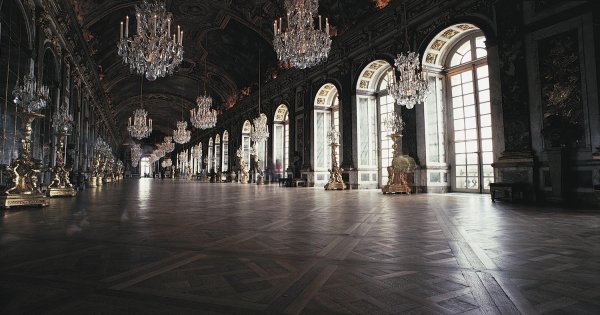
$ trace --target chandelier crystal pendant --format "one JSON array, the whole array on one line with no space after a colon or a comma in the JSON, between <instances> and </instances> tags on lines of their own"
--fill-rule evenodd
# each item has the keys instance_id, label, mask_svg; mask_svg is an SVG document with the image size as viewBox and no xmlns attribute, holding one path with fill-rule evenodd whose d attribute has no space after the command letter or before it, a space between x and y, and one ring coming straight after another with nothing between
<instances>
[{"instance_id":1,"label":"chandelier crystal pendant","mask_svg":"<svg viewBox=\"0 0 600 315\"><path fill-rule=\"evenodd\" d=\"M129 65L131 71L146 77L149 81L153 81L161 77L172 74L174 70L183 60L183 47L182 42L183 36L183 32L178 25L174 35L171 32L172 14L166 11L165 4L161 1L151 0L135 6L136 14L136 33L129 38L129 16L126 17L125 23L120 22L120 39L118 43L118 55L122 57L124 62Z\"/></svg>"},{"instance_id":2,"label":"chandelier crystal pendant","mask_svg":"<svg viewBox=\"0 0 600 315\"><path fill-rule=\"evenodd\" d=\"M279 60L299 69L303 69L317 65L327 59L331 46L331 41L329 33L329 23L328 18L323 19L318 13L318 0L285 0L284 4L284 8L287 13L285 21L287 26L283 28L284 20L280 18L274 21L273 26L274 37L273 44ZM314 27L315 16L318 16L318 27Z\"/></svg>"},{"instance_id":3,"label":"chandelier crystal pendant","mask_svg":"<svg viewBox=\"0 0 600 315\"><path fill-rule=\"evenodd\" d=\"M36 112L46 107L49 100L49 88L36 80L33 75L24 75L23 84L19 85L18 79L12 92L14 99L14 103L25 111L28 112Z\"/></svg>"},{"instance_id":4,"label":"chandelier crystal pendant","mask_svg":"<svg viewBox=\"0 0 600 315\"><path fill-rule=\"evenodd\" d=\"M186 129L188 124L186 121L178 121L177 123L177 127L178 128L173 131L173 139L176 143L181 144L183 144L189 142L191 138L191 131Z\"/></svg>"},{"instance_id":5,"label":"chandelier crystal pendant","mask_svg":"<svg viewBox=\"0 0 600 315\"><path fill-rule=\"evenodd\" d=\"M419 53L411 51L408 36L408 23L406 9L406 1L404 4L404 18L405 44L408 49L406 55L403 53L398 54L395 60L395 70L400 74L397 78L395 74L391 74L391 78L388 82L388 90L395 100L397 104L404 106L408 109L412 109L417 104L423 103L428 92L428 85L427 76L422 71Z\"/></svg>"},{"instance_id":6,"label":"chandelier crystal pendant","mask_svg":"<svg viewBox=\"0 0 600 315\"><path fill-rule=\"evenodd\" d=\"M164 139L164 141L161 146L165 153L171 153L175 148L175 144L173 141L173 137L169 136L165 136Z\"/></svg>"},{"instance_id":7,"label":"chandelier crystal pendant","mask_svg":"<svg viewBox=\"0 0 600 315\"><path fill-rule=\"evenodd\" d=\"M67 135L71 133L73 126L74 121L71 114L66 106L59 106L58 110L54 114L52 118L52 127L56 133L61 134Z\"/></svg>"},{"instance_id":8,"label":"chandelier crystal pendant","mask_svg":"<svg viewBox=\"0 0 600 315\"><path fill-rule=\"evenodd\" d=\"M383 123L386 128L390 133L395 134L401 135L404 129L405 125L404 121L399 113L394 111L394 112L387 114L387 115L384 119Z\"/></svg>"}]
</instances>

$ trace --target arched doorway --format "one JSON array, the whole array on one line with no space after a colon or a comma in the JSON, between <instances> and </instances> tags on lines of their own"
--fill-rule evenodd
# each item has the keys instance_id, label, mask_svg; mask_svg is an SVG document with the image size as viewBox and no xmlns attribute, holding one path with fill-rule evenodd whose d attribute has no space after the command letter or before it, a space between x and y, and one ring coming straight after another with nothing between
<instances>
[{"instance_id":1,"label":"arched doorway","mask_svg":"<svg viewBox=\"0 0 600 315\"><path fill-rule=\"evenodd\" d=\"M326 184L329 178L329 170L331 167L331 147L327 137L328 131L333 128L340 132L340 114L338 91L335 85L327 83L320 87L315 96L313 115L313 150L312 163L314 170L314 184L320 186ZM338 162L340 162L340 155L342 144L341 136L339 140L339 146L336 153Z\"/></svg>"}]
</instances>

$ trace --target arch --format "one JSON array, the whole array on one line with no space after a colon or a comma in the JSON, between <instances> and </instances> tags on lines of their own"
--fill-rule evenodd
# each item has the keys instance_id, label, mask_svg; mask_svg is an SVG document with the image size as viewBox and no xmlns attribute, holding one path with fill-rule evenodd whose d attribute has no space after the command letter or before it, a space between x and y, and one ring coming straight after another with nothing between
<instances>
[{"instance_id":1,"label":"arch","mask_svg":"<svg viewBox=\"0 0 600 315\"><path fill-rule=\"evenodd\" d=\"M223 151L222 158L222 171L226 172L229 171L229 134L227 130L226 129L223 133L222 140L222 153Z\"/></svg>"},{"instance_id":2,"label":"arch","mask_svg":"<svg viewBox=\"0 0 600 315\"><path fill-rule=\"evenodd\" d=\"M340 118L339 93L338 88L332 83L325 83L318 89L314 99L313 121L314 121L312 133L313 140L312 143L312 164L315 172L314 177L314 185L324 185L329 179L328 171L332 165L330 144L327 138L328 131L333 128L339 132L340 130ZM339 146L336 152L336 157L339 163L342 144L341 138L338 141Z\"/></svg>"},{"instance_id":3,"label":"arch","mask_svg":"<svg viewBox=\"0 0 600 315\"><path fill-rule=\"evenodd\" d=\"M209 139L208 144L208 150L207 155L208 159L207 164L207 172L211 173L215 171L214 168L214 143L212 135Z\"/></svg>"},{"instance_id":4,"label":"arch","mask_svg":"<svg viewBox=\"0 0 600 315\"><path fill-rule=\"evenodd\" d=\"M273 142L273 148L274 174L276 178L286 177L284 175L289 165L289 139L290 135L289 130L289 112L288 107L284 104L280 104L275 111L273 122L273 134L272 138Z\"/></svg>"},{"instance_id":5,"label":"arch","mask_svg":"<svg viewBox=\"0 0 600 315\"><path fill-rule=\"evenodd\" d=\"M486 192L489 188L489 183L494 181L494 173L491 165L494 159L492 128L496 120L492 110L489 72L484 32L474 24L463 22L445 27L432 37L426 48L423 59L423 68L427 69L430 89L424 108L424 121L426 156L426 165L443 166L450 165L450 171L428 170L428 178L448 178L449 183L427 183L433 186L443 184L455 191L472 192Z\"/></svg>"},{"instance_id":6,"label":"arch","mask_svg":"<svg viewBox=\"0 0 600 315\"><path fill-rule=\"evenodd\" d=\"M250 137L252 126L251 122L249 120L245 120L242 127L242 144L243 156L244 160L248 163L250 163L250 148L251 144Z\"/></svg>"},{"instance_id":7,"label":"arch","mask_svg":"<svg viewBox=\"0 0 600 315\"><path fill-rule=\"evenodd\" d=\"M382 59L378 59L373 61L366 65L360 73L357 81L356 88L358 93L359 90L366 91L375 91L377 87L377 84L382 75L391 70L392 70L392 64L387 61Z\"/></svg>"},{"instance_id":8,"label":"arch","mask_svg":"<svg viewBox=\"0 0 600 315\"><path fill-rule=\"evenodd\" d=\"M214 148L214 152L213 163L214 163L213 167L216 173L217 172L221 171L222 164L221 143L221 138L220 134L215 135Z\"/></svg>"},{"instance_id":9,"label":"arch","mask_svg":"<svg viewBox=\"0 0 600 315\"><path fill-rule=\"evenodd\" d=\"M393 156L392 141L388 136L388 131L383 126L383 122L386 117L396 110L394 98L387 91L388 82L394 74L394 69L388 60L379 59L371 62L362 69L357 85L356 102L356 125L357 143L356 152L359 177L358 183L363 188L376 188L386 184L387 180L387 169Z\"/></svg>"}]
</instances>

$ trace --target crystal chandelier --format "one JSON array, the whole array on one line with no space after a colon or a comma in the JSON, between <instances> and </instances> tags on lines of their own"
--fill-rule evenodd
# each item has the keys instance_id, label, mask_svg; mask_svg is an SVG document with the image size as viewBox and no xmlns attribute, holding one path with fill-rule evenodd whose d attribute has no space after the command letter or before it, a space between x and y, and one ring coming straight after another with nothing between
<instances>
[{"instance_id":1,"label":"crystal chandelier","mask_svg":"<svg viewBox=\"0 0 600 315\"><path fill-rule=\"evenodd\" d=\"M259 72L258 81L258 117L254 118L251 130L250 139L256 143L265 141L269 136L269 130L267 124L267 116L261 113L261 81L260 53L259 51L258 74Z\"/></svg>"},{"instance_id":2,"label":"crystal chandelier","mask_svg":"<svg viewBox=\"0 0 600 315\"><path fill-rule=\"evenodd\" d=\"M408 24L406 10L406 3L404 3L404 16L405 44L408 48L406 55L403 53L398 54L395 60L395 68L399 73L398 79L393 73L388 83L388 91L394 98L397 104L404 106L408 109L412 109L414 105L424 102L428 89L428 84L427 77L422 72L419 53L411 51L408 39Z\"/></svg>"},{"instance_id":3,"label":"crystal chandelier","mask_svg":"<svg viewBox=\"0 0 600 315\"><path fill-rule=\"evenodd\" d=\"M34 75L24 75L23 84L19 85L18 79L12 92L14 99L14 103L22 108L25 112L36 112L46 107L49 100L49 88L41 83L36 81Z\"/></svg>"},{"instance_id":4,"label":"crystal chandelier","mask_svg":"<svg viewBox=\"0 0 600 315\"><path fill-rule=\"evenodd\" d=\"M141 108L135 110L133 117L129 117L128 122L127 130L131 136L139 140L144 138L149 137L152 131L152 119L146 117L148 114L146 110L143 109L143 79L142 77L140 87L140 104Z\"/></svg>"},{"instance_id":5,"label":"crystal chandelier","mask_svg":"<svg viewBox=\"0 0 600 315\"><path fill-rule=\"evenodd\" d=\"M177 157L179 162L181 165L182 166L187 165L187 156L186 152L183 151L179 153Z\"/></svg>"},{"instance_id":6,"label":"crystal chandelier","mask_svg":"<svg viewBox=\"0 0 600 315\"><path fill-rule=\"evenodd\" d=\"M237 149L236 154L236 155L238 158L242 158L243 156L243 150L241 146Z\"/></svg>"},{"instance_id":7,"label":"crystal chandelier","mask_svg":"<svg viewBox=\"0 0 600 315\"><path fill-rule=\"evenodd\" d=\"M165 153L170 153L174 150L175 146L175 144L173 141L173 137L169 136L165 136L164 141L161 146Z\"/></svg>"},{"instance_id":8,"label":"crystal chandelier","mask_svg":"<svg viewBox=\"0 0 600 315\"><path fill-rule=\"evenodd\" d=\"M126 17L124 25L121 21L120 28L120 40L118 44L118 55L122 57L124 62L130 66L130 70L142 76L145 75L148 80L152 81L167 74L171 75L176 67L181 63L183 55L183 47L182 43L183 33L178 25L175 34L171 35L171 30L172 14L166 11L164 2L161 1L151 0L135 6L136 14L136 34L129 38L129 16Z\"/></svg>"},{"instance_id":9,"label":"crystal chandelier","mask_svg":"<svg viewBox=\"0 0 600 315\"><path fill-rule=\"evenodd\" d=\"M183 144L188 142L191 138L191 131L187 130L187 122L185 121L178 121L177 123L177 127L178 128L173 131L173 139L176 143Z\"/></svg>"},{"instance_id":10,"label":"crystal chandelier","mask_svg":"<svg viewBox=\"0 0 600 315\"><path fill-rule=\"evenodd\" d=\"M274 21L273 26L274 36L273 45L280 61L290 64L293 67L304 69L318 64L327 59L331 46L331 40L329 34L329 25L328 18L325 18L324 25L320 14L318 17L318 28L314 27L314 18L318 13L318 0L285 0L284 8L287 13L285 30L284 31L282 18Z\"/></svg>"},{"instance_id":11,"label":"crystal chandelier","mask_svg":"<svg viewBox=\"0 0 600 315\"><path fill-rule=\"evenodd\" d=\"M397 104L404 106L408 109L412 109L415 104L422 103L425 99L428 89L428 83L425 75L423 75L419 59L420 59L419 54L415 52L409 52L405 55L402 53L397 55L395 62L395 66L399 73L399 77L397 79L395 75L391 75L391 79L388 83L388 90L395 100Z\"/></svg>"},{"instance_id":12,"label":"crystal chandelier","mask_svg":"<svg viewBox=\"0 0 600 315\"><path fill-rule=\"evenodd\" d=\"M199 144L192 147L192 152L191 150L192 156L196 159L200 159L202 156L202 148Z\"/></svg>"},{"instance_id":13,"label":"crystal chandelier","mask_svg":"<svg viewBox=\"0 0 600 315\"><path fill-rule=\"evenodd\" d=\"M68 135L71 131L73 126L73 119L66 106L60 106L55 112L52 119L52 126L56 133Z\"/></svg>"},{"instance_id":14,"label":"crystal chandelier","mask_svg":"<svg viewBox=\"0 0 600 315\"><path fill-rule=\"evenodd\" d=\"M160 143L158 146L158 148L154 149L153 153L156 157L161 158L165 156L165 152Z\"/></svg>"},{"instance_id":15,"label":"crystal chandelier","mask_svg":"<svg viewBox=\"0 0 600 315\"><path fill-rule=\"evenodd\" d=\"M142 154L142 152L141 148L139 144L134 144L131 148L131 164L133 167L137 167L141 158Z\"/></svg>"},{"instance_id":16,"label":"crystal chandelier","mask_svg":"<svg viewBox=\"0 0 600 315\"><path fill-rule=\"evenodd\" d=\"M196 109L190 109L190 120L192 124L195 128L203 129L207 129L212 128L216 125L217 119L217 115L216 111L211 109L213 101L212 97L208 95L207 96L206 83L208 81L207 70L207 57L205 57L205 69L204 90L204 95L197 96L196 102L198 106ZM207 42L204 46L208 47Z\"/></svg>"},{"instance_id":17,"label":"crystal chandelier","mask_svg":"<svg viewBox=\"0 0 600 315\"><path fill-rule=\"evenodd\" d=\"M147 111L141 108L134 110L134 117L129 117L127 129L130 135L135 138L139 140L147 137L151 135L152 129L152 119L147 119Z\"/></svg>"}]
</instances>

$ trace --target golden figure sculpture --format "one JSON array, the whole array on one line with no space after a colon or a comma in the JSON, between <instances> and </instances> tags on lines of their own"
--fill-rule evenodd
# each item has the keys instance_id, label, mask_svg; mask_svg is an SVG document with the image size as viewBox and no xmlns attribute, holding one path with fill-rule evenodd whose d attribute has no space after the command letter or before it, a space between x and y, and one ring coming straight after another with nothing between
<instances>
[{"instance_id":1,"label":"golden figure sculpture","mask_svg":"<svg viewBox=\"0 0 600 315\"><path fill-rule=\"evenodd\" d=\"M76 192L71 183L69 179L69 170L65 169L64 156L64 138L69 134L63 133L57 133L57 142L56 163L52 170L52 177L53 175L52 183L48 187L47 195L50 197L76 196Z\"/></svg>"},{"instance_id":2,"label":"golden figure sculpture","mask_svg":"<svg viewBox=\"0 0 600 315\"><path fill-rule=\"evenodd\" d=\"M382 193L403 193L410 194L412 190L412 177L416 164L413 158L407 155L399 155L397 144L397 142L401 135L394 133L390 135L393 141L393 153L394 155L390 166L387 167L388 175L388 184L382 187Z\"/></svg>"},{"instance_id":3,"label":"golden figure sculpture","mask_svg":"<svg viewBox=\"0 0 600 315\"><path fill-rule=\"evenodd\" d=\"M260 185L264 184L264 177L262 173L262 169L260 163L261 160L259 159L258 155L252 155L254 158L254 165L256 180L256 184Z\"/></svg>"},{"instance_id":4,"label":"golden figure sculpture","mask_svg":"<svg viewBox=\"0 0 600 315\"><path fill-rule=\"evenodd\" d=\"M18 158L13 160L9 165L5 167L5 171L13 184L5 189L0 195L0 200L2 207L7 208L14 206L31 206L35 205L40 206L47 206L48 202L37 184L41 163L31 159L30 146L31 142L32 124L33 120L38 117L43 117L43 115L31 112L22 112L18 114L23 117L24 135L20 142L21 146Z\"/></svg>"},{"instance_id":5,"label":"golden figure sculpture","mask_svg":"<svg viewBox=\"0 0 600 315\"><path fill-rule=\"evenodd\" d=\"M348 189L342 178L342 174L343 169L338 166L336 150L339 144L335 143L331 143L330 145L332 149L331 151L332 167L330 170L330 178L328 182L324 187L327 190L341 190Z\"/></svg>"}]
</instances>

